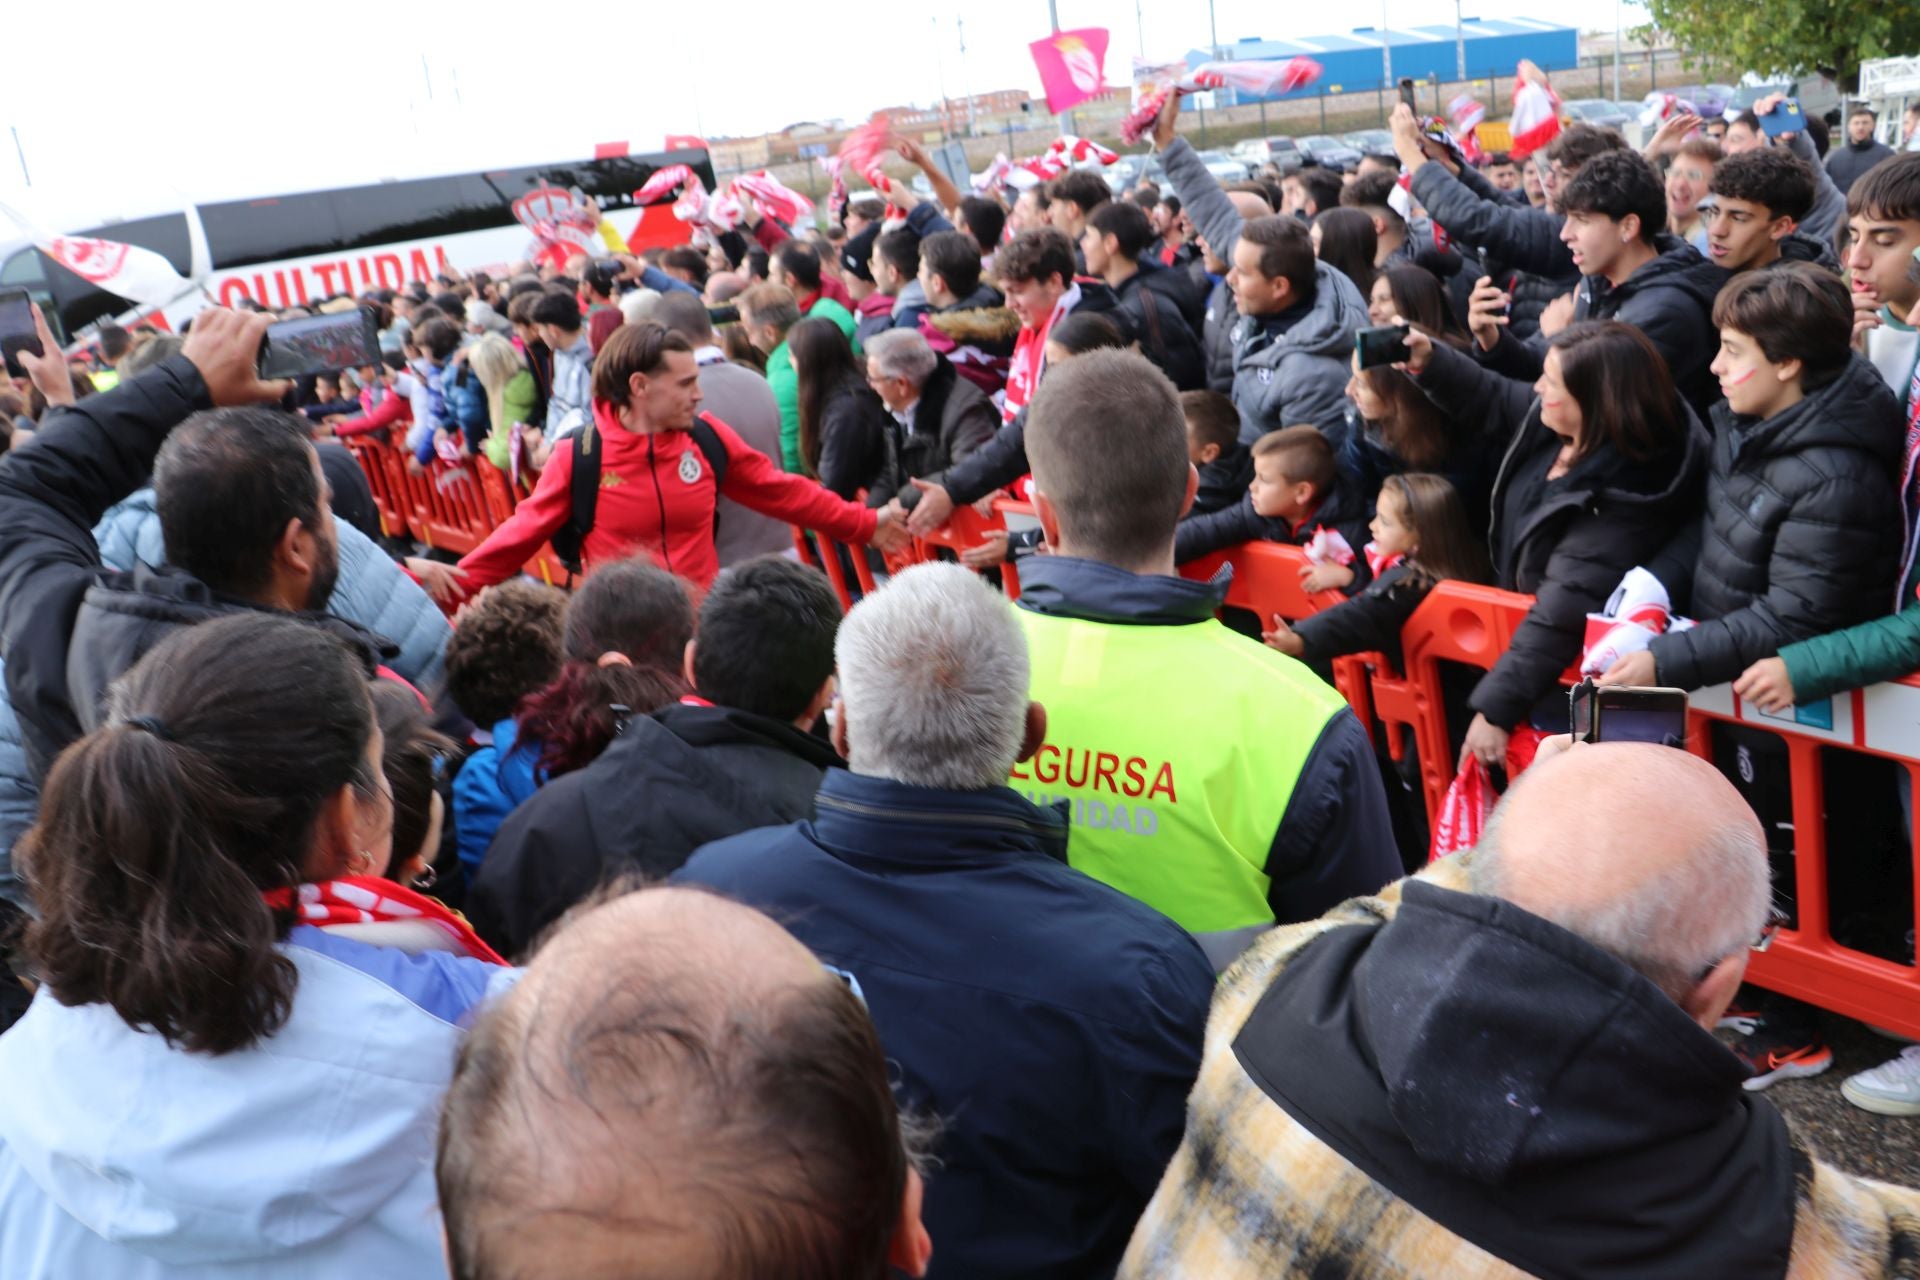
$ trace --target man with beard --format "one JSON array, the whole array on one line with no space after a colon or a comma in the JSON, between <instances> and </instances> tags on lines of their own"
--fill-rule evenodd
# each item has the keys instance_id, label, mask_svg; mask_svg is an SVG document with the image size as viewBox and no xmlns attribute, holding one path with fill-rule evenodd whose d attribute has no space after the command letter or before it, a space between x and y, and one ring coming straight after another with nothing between
<instances>
[{"instance_id":1,"label":"man with beard","mask_svg":"<svg viewBox=\"0 0 1920 1280\"><path fill-rule=\"evenodd\" d=\"M0 465L0 652L6 653L5 689L19 720L31 770L39 782L60 750L101 723L109 685L173 630L241 609L317 612L331 596L338 572L337 544L327 485L315 450L298 418L260 404L281 398L286 384L261 381L254 370L259 344L273 317L210 309L197 316L182 351L110 391L48 416L31 450L10 453ZM150 473L170 565L115 572L103 568L90 530L108 508L147 482ZM373 658L379 643L351 628Z\"/></svg>"}]
</instances>

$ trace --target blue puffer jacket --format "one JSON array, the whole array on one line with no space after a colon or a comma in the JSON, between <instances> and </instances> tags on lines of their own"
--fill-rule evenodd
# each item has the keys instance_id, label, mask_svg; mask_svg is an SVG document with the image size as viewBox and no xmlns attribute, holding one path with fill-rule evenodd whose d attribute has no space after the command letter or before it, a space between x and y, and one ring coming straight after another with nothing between
<instances>
[{"instance_id":1,"label":"blue puffer jacket","mask_svg":"<svg viewBox=\"0 0 1920 1280\"><path fill-rule=\"evenodd\" d=\"M357 529L342 521L335 521L339 554L339 580L327 610L400 646L392 669L432 698L444 684L444 651L451 632L450 624L428 596L389 556ZM25 895L11 868L11 849L36 816L38 791L27 763L16 715L4 697L0 695L0 897L25 906ZM152 488L139 490L109 510L93 532L105 566L129 572L137 560L157 567L167 560Z\"/></svg>"}]
</instances>

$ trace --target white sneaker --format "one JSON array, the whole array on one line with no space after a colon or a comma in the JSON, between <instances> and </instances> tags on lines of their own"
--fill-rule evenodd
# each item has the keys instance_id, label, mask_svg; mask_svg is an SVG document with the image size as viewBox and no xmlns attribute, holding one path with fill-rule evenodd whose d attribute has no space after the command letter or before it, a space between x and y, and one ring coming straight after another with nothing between
<instances>
[{"instance_id":1,"label":"white sneaker","mask_svg":"<svg viewBox=\"0 0 1920 1280\"><path fill-rule=\"evenodd\" d=\"M1900 1116L1920 1115L1920 1044L1904 1049L1900 1055L1877 1067L1854 1075L1842 1083L1842 1092L1847 1101L1867 1111L1883 1115Z\"/></svg>"}]
</instances>

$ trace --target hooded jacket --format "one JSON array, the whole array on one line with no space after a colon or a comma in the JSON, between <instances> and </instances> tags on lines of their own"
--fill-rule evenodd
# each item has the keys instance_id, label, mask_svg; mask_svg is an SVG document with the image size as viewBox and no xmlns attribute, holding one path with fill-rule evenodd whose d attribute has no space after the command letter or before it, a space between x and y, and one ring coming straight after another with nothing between
<instances>
[{"instance_id":1,"label":"hooded jacket","mask_svg":"<svg viewBox=\"0 0 1920 1280\"><path fill-rule=\"evenodd\" d=\"M1126 315L1142 354L1163 371L1178 390L1196 390L1205 388L1205 359L1199 339L1178 304L1150 280L1144 268L1122 282L1117 289L1119 308ZM1155 276L1171 277L1178 274L1159 267Z\"/></svg>"},{"instance_id":2,"label":"hooded jacket","mask_svg":"<svg viewBox=\"0 0 1920 1280\"><path fill-rule=\"evenodd\" d=\"M1902 550L1899 486L1904 424L1899 403L1870 363L1855 353L1837 378L1765 421L1734 414L1727 402L1716 405L1705 513L1689 539L1697 548L1689 592L1679 590L1698 626L1656 637L1651 646L1660 683L1689 690L1732 681L1754 661L1774 655L1788 643L1852 626L1884 613Z\"/></svg>"},{"instance_id":3,"label":"hooded jacket","mask_svg":"<svg viewBox=\"0 0 1920 1280\"><path fill-rule=\"evenodd\" d=\"M983 281L966 298L922 316L919 329L934 351L947 357L961 374L991 397L998 397L1003 390L1020 325L1018 317L1004 305L1004 297Z\"/></svg>"},{"instance_id":4,"label":"hooded jacket","mask_svg":"<svg viewBox=\"0 0 1920 1280\"><path fill-rule=\"evenodd\" d=\"M1467 166L1454 176L1438 161L1428 161L1415 170L1412 180L1413 195L1429 212L1432 222L1443 228L1454 243L1475 247L1481 260L1480 269L1511 296L1508 330L1518 339L1531 338L1538 330L1540 316L1552 300L1572 290L1580 279L1569 249L1559 238L1564 215L1536 208L1493 187L1484 176Z\"/></svg>"},{"instance_id":5,"label":"hooded jacket","mask_svg":"<svg viewBox=\"0 0 1920 1280\"><path fill-rule=\"evenodd\" d=\"M703 415L728 453L729 465L723 483L718 486L690 430L632 433L616 424L606 403L596 402L596 444L605 450L595 523L581 543L586 566L641 553L704 588L720 570L713 532L716 502L723 495L757 512L819 530L839 541L862 544L871 538L876 518L870 510L837 497L805 477L781 472L770 459L744 443L731 427L709 415ZM576 436L557 445L533 493L519 503L513 515L460 562L473 590L513 577L568 520L571 513L571 480Z\"/></svg>"},{"instance_id":6,"label":"hooded jacket","mask_svg":"<svg viewBox=\"0 0 1920 1280\"><path fill-rule=\"evenodd\" d=\"M1601 445L1556 482L1546 479L1562 441L1540 422L1540 406L1530 387L1481 368L1467 355L1438 344L1418 383L1458 430L1505 434L1509 441L1492 489L1489 544L1498 587L1537 597L1503 655L1475 688L1469 704L1497 727L1509 729L1520 723L1581 651L1587 613L1599 610L1629 568L1648 562L1699 509L1709 447L1706 431L1683 403L1675 407L1684 419L1681 436L1665 455L1634 465Z\"/></svg>"},{"instance_id":7,"label":"hooded jacket","mask_svg":"<svg viewBox=\"0 0 1920 1280\"><path fill-rule=\"evenodd\" d=\"M1136 1220L1179 1139L1186 1099L1197 1066L1214 971L1196 942L1163 914L1066 865L1070 828L1061 807L1038 807L1007 787L957 792L832 771L825 776L812 820L746 833L703 847L672 879L706 886L780 918L824 963L851 977L871 1013L907 1108L943 1118L938 1167L928 1175L924 1211L929 1232L940 1242L930 1277L1110 1277Z\"/></svg>"},{"instance_id":8,"label":"hooded jacket","mask_svg":"<svg viewBox=\"0 0 1920 1280\"><path fill-rule=\"evenodd\" d=\"M1640 329L1665 359L1678 391L1703 421L1721 396L1709 367L1718 347L1718 332L1710 322L1714 298L1731 275L1684 241L1664 233L1655 238L1656 255L1615 287L1603 276L1581 277L1576 294L1574 321L1618 320ZM1524 344L1503 329L1497 345L1484 362L1510 378L1530 381L1539 377L1547 347L1544 340Z\"/></svg>"},{"instance_id":9,"label":"hooded jacket","mask_svg":"<svg viewBox=\"0 0 1920 1280\"><path fill-rule=\"evenodd\" d=\"M437 1117L467 1016L482 999L503 991L516 975L500 967L439 952L413 956L297 926L281 948L299 972L291 1014L279 1031L249 1049L212 1057L168 1046L158 1034L131 1029L107 1004L64 1006L45 990L0 1046L0 1211L0 1274L11 1280L188 1280L329 1280L343 1276L424 1276L444 1273L432 1164Z\"/></svg>"},{"instance_id":10,"label":"hooded jacket","mask_svg":"<svg viewBox=\"0 0 1920 1280\"><path fill-rule=\"evenodd\" d=\"M1188 1133L1137 1230L1119 1276L1243 1280L1341 1275L1566 1280L1692 1280L1696 1277L1890 1277L1908 1274L1920 1246L1920 1193L1852 1177L1814 1159L1764 1098L1741 1088L1746 1068L1642 976L1588 942L1508 903L1469 894L1458 857L1312 923L1270 932L1223 978L1209 1023L1208 1051L1189 1108Z\"/></svg>"},{"instance_id":11,"label":"hooded jacket","mask_svg":"<svg viewBox=\"0 0 1920 1280\"><path fill-rule=\"evenodd\" d=\"M1355 331L1369 324L1365 300L1343 273L1316 260L1313 299L1272 316L1242 316L1233 332L1234 363L1231 396L1241 415L1241 443L1250 445L1267 431L1309 422L1334 437L1344 423L1345 395ZM1194 223L1222 261L1229 261L1245 221L1184 138L1178 138L1162 153L1166 175Z\"/></svg>"},{"instance_id":12,"label":"hooded jacket","mask_svg":"<svg viewBox=\"0 0 1920 1280\"><path fill-rule=\"evenodd\" d=\"M698 846L753 828L791 823L809 815L824 770L839 760L825 741L785 724L740 710L682 702L629 720L605 751L589 766L548 782L505 820L468 891L467 910L477 932L505 956L519 955L550 924L609 877L634 871L656 879L677 870Z\"/></svg>"},{"instance_id":13,"label":"hooded jacket","mask_svg":"<svg viewBox=\"0 0 1920 1280\"><path fill-rule=\"evenodd\" d=\"M1202 339L1206 363L1207 389L1230 395L1233 385L1233 337L1239 323L1239 314L1234 295L1224 277L1212 286L1204 313Z\"/></svg>"}]
</instances>

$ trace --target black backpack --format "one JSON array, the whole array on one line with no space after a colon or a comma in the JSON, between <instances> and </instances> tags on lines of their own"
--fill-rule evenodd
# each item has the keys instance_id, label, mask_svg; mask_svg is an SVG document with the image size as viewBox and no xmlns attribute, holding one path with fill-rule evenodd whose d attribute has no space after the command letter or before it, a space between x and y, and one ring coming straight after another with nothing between
<instances>
[{"instance_id":1,"label":"black backpack","mask_svg":"<svg viewBox=\"0 0 1920 1280\"><path fill-rule=\"evenodd\" d=\"M589 420L575 438L575 453L570 482L571 511L568 521L551 538L552 548L571 577L582 572L581 552L585 538L594 526L602 471L603 450L599 446L596 424ZM696 444L714 475L716 500L715 521L718 517L717 500L726 478L729 459L726 448L704 413L695 418L690 430Z\"/></svg>"}]
</instances>

